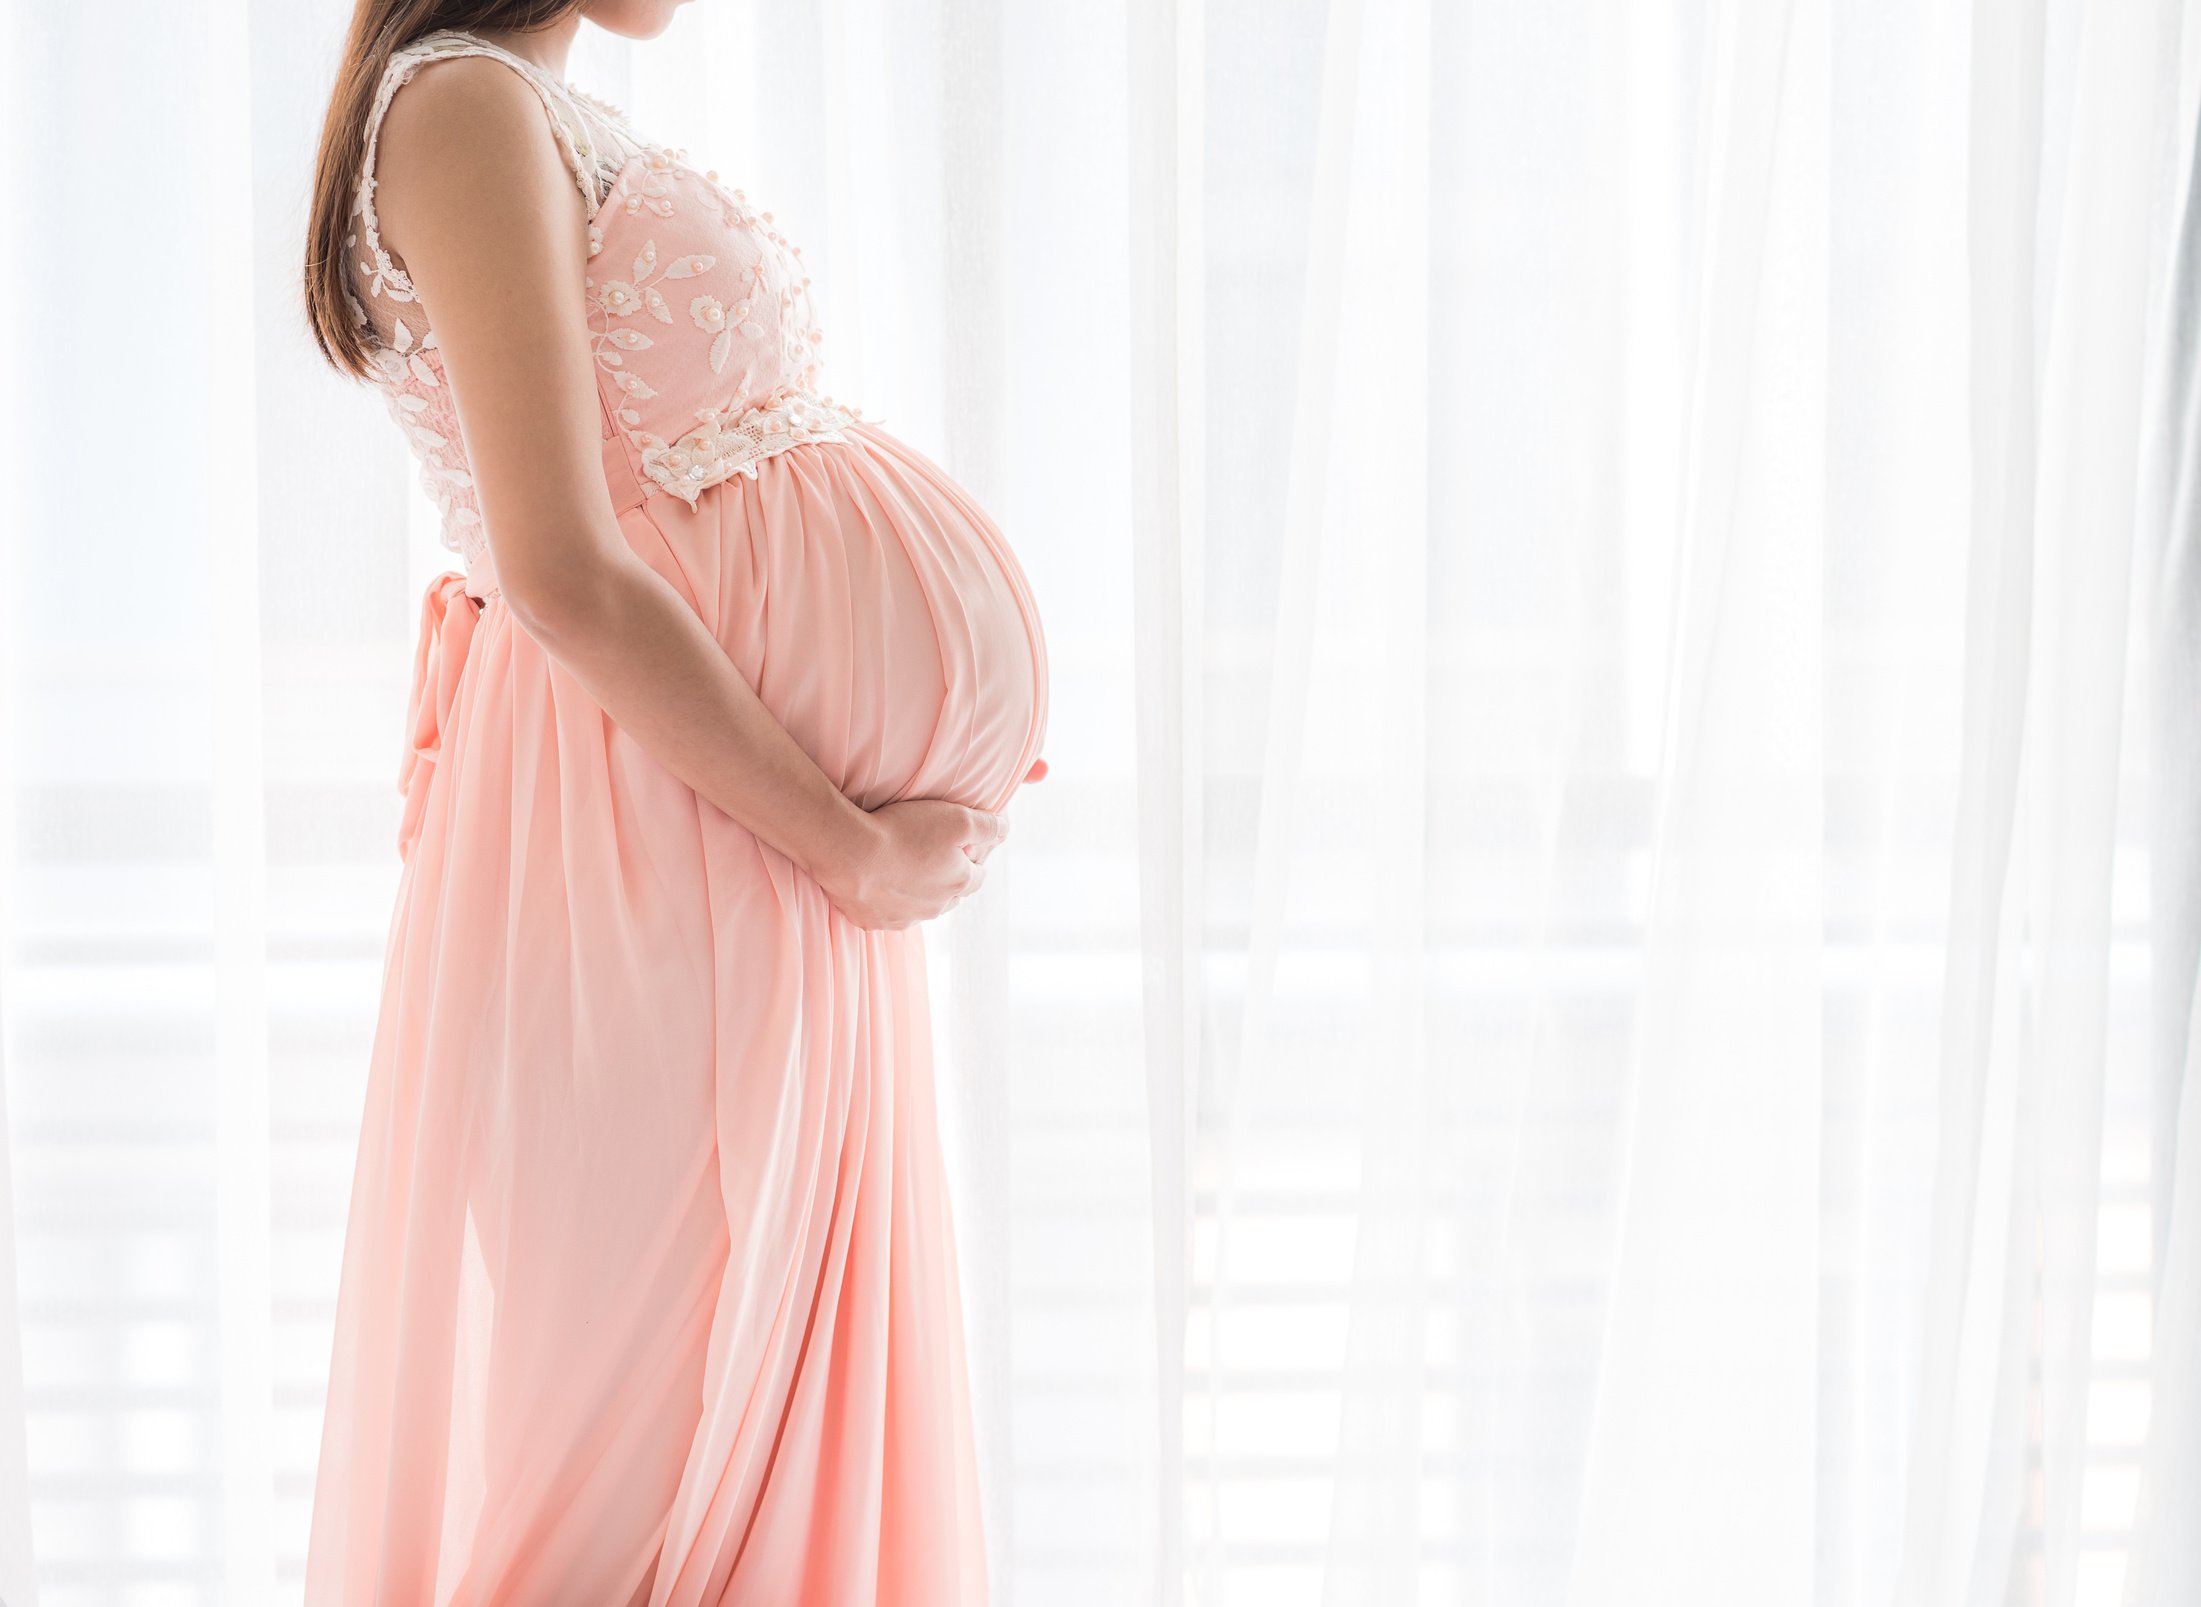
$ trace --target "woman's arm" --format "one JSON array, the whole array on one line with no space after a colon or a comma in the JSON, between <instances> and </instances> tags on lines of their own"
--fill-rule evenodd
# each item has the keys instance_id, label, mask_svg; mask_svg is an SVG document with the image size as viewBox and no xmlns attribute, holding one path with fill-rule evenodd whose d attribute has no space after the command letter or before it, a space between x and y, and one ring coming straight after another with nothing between
<instances>
[{"instance_id":1,"label":"woman's arm","mask_svg":"<svg viewBox=\"0 0 2201 1607\"><path fill-rule=\"evenodd\" d=\"M601 467L599 401L584 319L585 206L533 89L508 65L478 56L426 64L390 105L379 137L376 200L383 241L405 264L434 330L462 428L497 577L514 620L566 667L616 722L676 776L808 871L851 918L870 926L904 926L933 916L980 885L985 857L1007 832L1003 817L944 800L914 800L867 812L845 796L778 722L678 591L630 549L618 528Z\"/></svg>"}]
</instances>

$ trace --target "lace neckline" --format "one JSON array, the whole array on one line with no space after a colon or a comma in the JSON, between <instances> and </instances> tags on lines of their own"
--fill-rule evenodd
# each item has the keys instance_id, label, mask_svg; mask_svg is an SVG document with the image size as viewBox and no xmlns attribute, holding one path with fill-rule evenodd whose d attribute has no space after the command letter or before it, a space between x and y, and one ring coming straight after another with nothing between
<instances>
[{"instance_id":1,"label":"lace neckline","mask_svg":"<svg viewBox=\"0 0 2201 1607\"><path fill-rule=\"evenodd\" d=\"M499 54L550 84L569 93L586 93L569 79L511 49L478 33L458 27L446 27L432 30L417 37L411 44L415 45L440 37L458 38L482 45Z\"/></svg>"}]
</instances>

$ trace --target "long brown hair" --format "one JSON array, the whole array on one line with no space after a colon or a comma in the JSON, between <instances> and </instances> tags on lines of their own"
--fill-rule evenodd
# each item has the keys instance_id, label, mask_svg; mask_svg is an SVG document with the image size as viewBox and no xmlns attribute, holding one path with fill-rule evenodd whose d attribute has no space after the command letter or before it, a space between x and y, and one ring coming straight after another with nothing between
<instances>
[{"instance_id":1,"label":"long brown hair","mask_svg":"<svg viewBox=\"0 0 2201 1607\"><path fill-rule=\"evenodd\" d=\"M304 301L310 328L325 357L340 371L361 379L369 375L370 355L347 297L347 251L364 251L364 240L347 249L344 239L357 228L352 215L366 149L366 119L392 54L418 37L442 28L524 30L547 26L584 7L588 0L357 0L324 123L315 166L304 262Z\"/></svg>"}]
</instances>

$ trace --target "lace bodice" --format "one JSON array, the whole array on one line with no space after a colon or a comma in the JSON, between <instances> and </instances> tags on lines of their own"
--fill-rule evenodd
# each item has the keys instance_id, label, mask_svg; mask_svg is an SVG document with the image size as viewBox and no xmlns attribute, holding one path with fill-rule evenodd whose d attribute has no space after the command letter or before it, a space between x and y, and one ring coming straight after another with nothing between
<instances>
[{"instance_id":1,"label":"lace bodice","mask_svg":"<svg viewBox=\"0 0 2201 1607\"><path fill-rule=\"evenodd\" d=\"M618 507L666 492L694 504L705 490L739 472L754 476L762 459L803 441L844 440L843 427L863 415L819 392L821 340L800 250L737 190L686 163L686 153L642 137L618 108L481 37L448 28L424 35L395 52L371 106L348 255L351 302L372 352L372 379L414 449L423 487L441 514L444 545L462 556L477 596L495 589L473 479L432 329L404 267L381 243L374 204L376 147L383 115L396 92L425 64L457 55L489 55L520 71L541 98L588 209L589 271L579 314L587 323L605 421L606 466Z\"/></svg>"}]
</instances>

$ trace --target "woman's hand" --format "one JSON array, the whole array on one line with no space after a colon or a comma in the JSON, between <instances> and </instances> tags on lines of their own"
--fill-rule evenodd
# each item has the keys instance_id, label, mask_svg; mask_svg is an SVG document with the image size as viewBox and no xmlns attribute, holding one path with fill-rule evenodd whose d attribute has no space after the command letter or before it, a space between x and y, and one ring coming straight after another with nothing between
<instances>
[{"instance_id":1,"label":"woman's hand","mask_svg":"<svg viewBox=\"0 0 2201 1607\"><path fill-rule=\"evenodd\" d=\"M1008 834L1005 817L942 799L910 799L884 805L867 813L868 826L856 847L818 865L815 875L831 900L851 921L868 928L901 928L936 917L976 890L983 880L985 859Z\"/></svg>"},{"instance_id":2,"label":"woman's hand","mask_svg":"<svg viewBox=\"0 0 2201 1607\"><path fill-rule=\"evenodd\" d=\"M856 924L867 927L899 928L934 918L972 894L984 880L984 861L1007 834L1006 818L936 798L896 801L867 813L855 846L821 864L818 880L836 906ZM1034 760L1023 781L1038 781L1048 773L1046 760Z\"/></svg>"}]
</instances>

